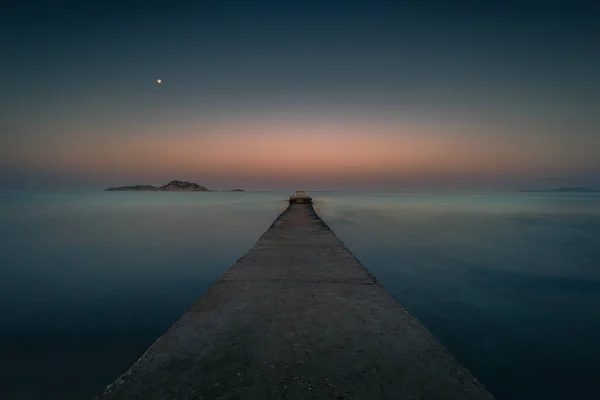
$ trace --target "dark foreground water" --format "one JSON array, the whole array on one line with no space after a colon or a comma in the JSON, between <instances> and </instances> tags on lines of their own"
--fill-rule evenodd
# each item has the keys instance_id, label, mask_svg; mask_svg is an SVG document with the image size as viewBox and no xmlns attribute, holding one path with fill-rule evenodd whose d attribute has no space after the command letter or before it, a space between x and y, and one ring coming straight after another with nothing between
<instances>
[{"instance_id":1,"label":"dark foreground water","mask_svg":"<svg viewBox=\"0 0 600 400\"><path fill-rule=\"evenodd\" d=\"M543 399L597 398L600 368L600 195L313 193L321 216L380 282L500 399ZM232 263L250 248L281 211L286 193L102 193L0 194L0 399L91 399L131 365L148 346L182 315Z\"/></svg>"}]
</instances>

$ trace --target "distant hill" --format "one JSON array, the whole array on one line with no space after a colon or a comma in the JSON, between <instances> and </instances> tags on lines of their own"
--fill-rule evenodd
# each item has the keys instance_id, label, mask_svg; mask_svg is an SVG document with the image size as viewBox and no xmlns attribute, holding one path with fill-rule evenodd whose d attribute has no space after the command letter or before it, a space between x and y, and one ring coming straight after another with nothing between
<instances>
[{"instance_id":1,"label":"distant hill","mask_svg":"<svg viewBox=\"0 0 600 400\"><path fill-rule=\"evenodd\" d=\"M160 187L158 190L163 191L210 191L205 187L198 184L186 181L173 180L167 184Z\"/></svg>"},{"instance_id":2,"label":"distant hill","mask_svg":"<svg viewBox=\"0 0 600 400\"><path fill-rule=\"evenodd\" d=\"M600 190L596 189L589 188L583 187L566 187L564 188L547 189L527 190L522 190L519 192L528 193L600 193Z\"/></svg>"},{"instance_id":3,"label":"distant hill","mask_svg":"<svg viewBox=\"0 0 600 400\"><path fill-rule=\"evenodd\" d=\"M173 180L165 185L157 187L150 185L139 185L116 187L107 188L105 191L212 191L207 188L196 183L185 181Z\"/></svg>"}]
</instances>

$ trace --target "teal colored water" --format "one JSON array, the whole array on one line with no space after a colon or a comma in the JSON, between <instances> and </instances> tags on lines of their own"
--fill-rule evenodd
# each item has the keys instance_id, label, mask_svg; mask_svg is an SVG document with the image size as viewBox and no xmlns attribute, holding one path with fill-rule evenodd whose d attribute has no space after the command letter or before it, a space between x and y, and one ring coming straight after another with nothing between
<instances>
[{"instance_id":1,"label":"teal colored water","mask_svg":"<svg viewBox=\"0 0 600 400\"><path fill-rule=\"evenodd\" d=\"M596 378L600 373L600 252L600 195L352 193L314 192L318 213L381 283L500 399L535 399L594 398L597 394ZM230 266L250 248L281 211L287 192L203 193L159 193L90 192L84 193L0 193L0 399L42 399L92 398L134 362L144 350L189 308Z\"/></svg>"}]
</instances>

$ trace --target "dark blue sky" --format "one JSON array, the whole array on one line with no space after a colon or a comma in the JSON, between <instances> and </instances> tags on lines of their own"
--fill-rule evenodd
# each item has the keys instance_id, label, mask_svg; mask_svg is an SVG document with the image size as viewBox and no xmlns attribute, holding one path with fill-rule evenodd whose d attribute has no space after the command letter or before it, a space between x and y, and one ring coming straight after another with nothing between
<instances>
[{"instance_id":1,"label":"dark blue sky","mask_svg":"<svg viewBox=\"0 0 600 400\"><path fill-rule=\"evenodd\" d=\"M277 122L297 133L306 129L328 135L321 124L334 124L341 129L353 124L384 123L397 128L395 135L423 153L409 165L401 166L391 161L355 185L367 189L377 173L378 188L451 184L505 188L549 183L600 185L599 137L600 85L600 9L591 3L561 2L393 2L321 1L285 2L207 1L185 2L10 2L0 15L0 72L4 78L0 101L1 180L11 182L40 175L73 183L139 179L154 181L172 174L223 185L248 183L259 188L281 187L285 179L257 171L255 175L213 173L187 155L182 163L175 152L150 171L141 161L144 146L157 151L157 135L170 138L171 151L214 142L222 130L233 135L232 152L239 146L251 153L249 138ZM454 153L438 167L435 146L455 143ZM293 174L302 183L325 187L340 180L342 175L323 181ZM365 142L393 140L366 127L361 133ZM127 162L110 158L115 147L128 147L133 156ZM472 173L486 158L498 168L485 165L489 173ZM350 165L338 153L334 167ZM449 164L457 167L454 176L443 173ZM238 127L248 121L254 128L247 133ZM155 82L160 77L164 82L158 92ZM351 148L346 159L356 159ZM245 135L237 146L234 137ZM311 151L307 141L301 151ZM72 160L73 153L87 155ZM417 145L420 136L430 135ZM247 159L250 171L255 162ZM317 159L323 169L326 161Z\"/></svg>"}]
</instances>

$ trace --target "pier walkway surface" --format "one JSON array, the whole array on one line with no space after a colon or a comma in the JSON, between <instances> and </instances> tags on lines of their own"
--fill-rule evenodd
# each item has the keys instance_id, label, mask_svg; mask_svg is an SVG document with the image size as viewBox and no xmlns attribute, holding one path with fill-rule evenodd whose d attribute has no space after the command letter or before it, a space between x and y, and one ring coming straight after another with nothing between
<instances>
[{"instance_id":1,"label":"pier walkway surface","mask_svg":"<svg viewBox=\"0 0 600 400\"><path fill-rule=\"evenodd\" d=\"M427 330L386 292L318 216L310 204L291 204L252 248L229 269L220 280L141 356L132 368L110 385L99 399L363 399L489 399L493 398L474 377L451 356Z\"/></svg>"}]
</instances>

